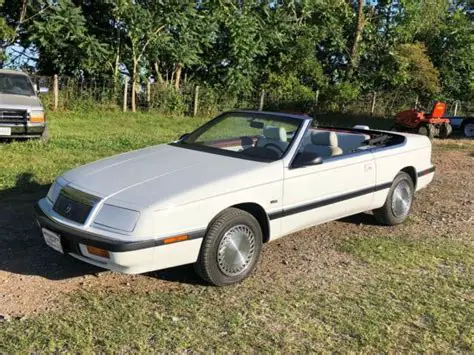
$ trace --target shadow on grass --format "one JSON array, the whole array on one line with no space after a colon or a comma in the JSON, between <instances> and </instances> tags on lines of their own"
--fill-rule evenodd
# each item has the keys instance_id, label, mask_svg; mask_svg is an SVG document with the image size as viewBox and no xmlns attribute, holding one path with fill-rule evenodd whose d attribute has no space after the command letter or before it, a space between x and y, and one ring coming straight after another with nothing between
<instances>
[{"instance_id":1,"label":"shadow on grass","mask_svg":"<svg viewBox=\"0 0 474 355\"><path fill-rule=\"evenodd\" d=\"M31 173L23 173L17 177L16 186L0 191L0 270L12 273L26 275L35 275L54 280L58 280L81 276L85 274L99 272L101 269L77 261L71 257L67 257L56 252L45 245L39 228L36 223L34 211L34 206L36 202L47 194L49 186L41 184L35 181Z\"/></svg>"},{"instance_id":2,"label":"shadow on grass","mask_svg":"<svg viewBox=\"0 0 474 355\"><path fill-rule=\"evenodd\" d=\"M101 272L105 270L77 260L70 256L63 255L46 246L35 218L34 206L38 200L46 196L49 186L37 183L31 173L24 173L18 176L14 187L0 191L0 270L15 274L40 276L52 280L63 280ZM194 271L193 266L189 265L149 273L149 276L166 281L193 284L199 284L203 283Z\"/></svg>"},{"instance_id":3,"label":"shadow on grass","mask_svg":"<svg viewBox=\"0 0 474 355\"><path fill-rule=\"evenodd\" d=\"M364 213L360 213L358 214L349 216L338 220L340 222L346 223L349 224L363 225L376 226L380 226L380 225L372 214Z\"/></svg>"},{"instance_id":4,"label":"shadow on grass","mask_svg":"<svg viewBox=\"0 0 474 355\"><path fill-rule=\"evenodd\" d=\"M196 273L192 264L171 268L147 273L146 275L157 279L171 282L184 283L192 285L196 285L209 286L209 284L199 277L197 273Z\"/></svg>"}]
</instances>

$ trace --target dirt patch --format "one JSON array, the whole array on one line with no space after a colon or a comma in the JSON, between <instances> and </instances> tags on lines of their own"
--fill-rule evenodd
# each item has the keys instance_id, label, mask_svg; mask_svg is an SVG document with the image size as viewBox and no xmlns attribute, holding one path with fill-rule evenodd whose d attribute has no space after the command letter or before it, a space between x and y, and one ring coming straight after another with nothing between
<instances>
[{"instance_id":1,"label":"dirt patch","mask_svg":"<svg viewBox=\"0 0 474 355\"><path fill-rule=\"evenodd\" d=\"M356 263L349 255L339 251L337 244L343 239L364 236L408 236L412 238L423 236L432 236L461 239L470 242L474 242L474 141L462 141L463 147L460 151L451 148L459 141L446 140L435 144L433 159L437 169L434 181L429 187L418 193L411 217L405 224L395 227L379 227L371 214L361 214L308 229L268 244L264 249L257 272L253 277L259 279L266 290L271 289L277 279L279 285L287 285L289 291L294 282L302 282L320 287L329 287L333 280L344 280ZM141 275L130 276L101 270L78 261L70 257L60 255L45 246L34 220L33 205L45 192L32 193L10 191L7 199L1 199L0 207L0 313L15 316L32 314L54 308L61 296L79 289L85 290L101 288L112 291L129 290L136 292L150 292L154 291L204 287L191 266L187 266Z\"/></svg>"}]
</instances>

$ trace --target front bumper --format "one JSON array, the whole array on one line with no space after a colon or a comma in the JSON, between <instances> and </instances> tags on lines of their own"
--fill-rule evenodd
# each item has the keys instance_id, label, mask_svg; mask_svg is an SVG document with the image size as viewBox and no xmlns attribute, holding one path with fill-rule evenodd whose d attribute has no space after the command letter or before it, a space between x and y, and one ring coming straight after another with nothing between
<instances>
[{"instance_id":1,"label":"front bumper","mask_svg":"<svg viewBox=\"0 0 474 355\"><path fill-rule=\"evenodd\" d=\"M37 138L41 137L47 126L46 122L42 123L16 122L0 121L0 127L10 128L11 134L9 135L1 135L0 133L0 138Z\"/></svg>"},{"instance_id":2,"label":"front bumper","mask_svg":"<svg viewBox=\"0 0 474 355\"><path fill-rule=\"evenodd\" d=\"M134 274L163 269L196 262L205 231L190 233L190 240L172 244L164 244L163 239L152 239L136 241L127 241L115 240L64 225L50 218L41 208L38 203L35 207L36 218L40 227L54 232L60 236L62 247L65 253L83 261L100 267L123 273ZM109 251L109 258L104 258L88 253L87 246L92 246Z\"/></svg>"}]
</instances>

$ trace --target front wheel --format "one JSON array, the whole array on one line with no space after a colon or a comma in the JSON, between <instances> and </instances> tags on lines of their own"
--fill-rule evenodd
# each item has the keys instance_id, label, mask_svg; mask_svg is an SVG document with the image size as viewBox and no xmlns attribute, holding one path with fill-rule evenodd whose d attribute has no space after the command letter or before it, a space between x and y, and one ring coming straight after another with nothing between
<instances>
[{"instance_id":1,"label":"front wheel","mask_svg":"<svg viewBox=\"0 0 474 355\"><path fill-rule=\"evenodd\" d=\"M236 208L228 208L217 216L211 223L202 244L199 256L195 266L196 271L203 279L216 286L222 286L234 284L243 280L249 276L255 268L258 261L263 239L261 227L258 222L251 214Z\"/></svg>"},{"instance_id":2,"label":"front wheel","mask_svg":"<svg viewBox=\"0 0 474 355\"><path fill-rule=\"evenodd\" d=\"M404 172L398 173L393 182L384 205L380 208L373 211L375 217L379 223L387 225L395 225L403 223L407 218L410 213L414 197L414 184L410 176Z\"/></svg>"}]
</instances>

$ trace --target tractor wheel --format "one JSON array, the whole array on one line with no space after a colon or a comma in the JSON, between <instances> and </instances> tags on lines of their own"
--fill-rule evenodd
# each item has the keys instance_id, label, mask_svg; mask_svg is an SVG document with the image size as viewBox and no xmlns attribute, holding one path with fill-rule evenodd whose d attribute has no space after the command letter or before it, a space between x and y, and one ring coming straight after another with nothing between
<instances>
[{"instance_id":1,"label":"tractor wheel","mask_svg":"<svg viewBox=\"0 0 474 355\"><path fill-rule=\"evenodd\" d=\"M448 123L442 123L439 127L439 137L443 139L444 139L448 138L451 134L453 130L451 125Z\"/></svg>"},{"instance_id":2,"label":"tractor wheel","mask_svg":"<svg viewBox=\"0 0 474 355\"><path fill-rule=\"evenodd\" d=\"M469 120L465 120L462 125L462 130L465 137L472 138L474 137L474 120L472 119L467 119Z\"/></svg>"},{"instance_id":3,"label":"tractor wheel","mask_svg":"<svg viewBox=\"0 0 474 355\"><path fill-rule=\"evenodd\" d=\"M394 124L396 125L391 126L390 130L394 132L401 132L403 131L401 126L397 125L399 124Z\"/></svg>"},{"instance_id":4,"label":"tractor wheel","mask_svg":"<svg viewBox=\"0 0 474 355\"><path fill-rule=\"evenodd\" d=\"M418 134L426 136L431 140L435 137L437 131L434 125L430 124L426 124L428 125L421 125L418 129Z\"/></svg>"}]
</instances>

